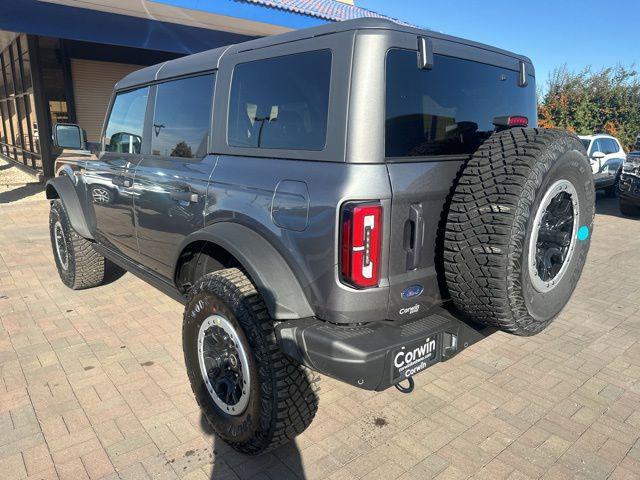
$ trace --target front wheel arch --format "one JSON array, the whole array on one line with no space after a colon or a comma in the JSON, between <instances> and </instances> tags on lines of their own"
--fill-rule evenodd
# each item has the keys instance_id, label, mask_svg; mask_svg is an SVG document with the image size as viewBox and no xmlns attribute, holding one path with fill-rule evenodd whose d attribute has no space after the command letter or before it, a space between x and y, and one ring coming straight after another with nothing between
<instances>
[{"instance_id":1,"label":"front wheel arch","mask_svg":"<svg viewBox=\"0 0 640 480\"><path fill-rule=\"evenodd\" d=\"M64 206L70 221L72 227L81 237L92 240L94 238L88 226L77 191L71 179L66 175L62 175L46 181L46 199L53 200L59 199Z\"/></svg>"}]
</instances>

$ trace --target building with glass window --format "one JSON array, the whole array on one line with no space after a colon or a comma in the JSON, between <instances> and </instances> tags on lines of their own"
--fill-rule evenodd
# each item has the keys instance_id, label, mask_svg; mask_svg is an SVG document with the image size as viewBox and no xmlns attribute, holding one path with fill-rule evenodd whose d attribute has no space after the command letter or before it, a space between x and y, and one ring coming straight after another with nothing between
<instances>
[{"instance_id":1,"label":"building with glass window","mask_svg":"<svg viewBox=\"0 0 640 480\"><path fill-rule=\"evenodd\" d=\"M89 3L81 0L14 0L3 3L0 15L0 155L35 173L52 176L56 153L52 143L52 126L56 123L79 123L85 130L89 147L99 144L105 114L114 84L129 73L143 67L181 56L254 38L317 25L328 22L368 16L379 17L383 16L356 6L352 0L142 0L95 0Z\"/></svg>"}]
</instances>

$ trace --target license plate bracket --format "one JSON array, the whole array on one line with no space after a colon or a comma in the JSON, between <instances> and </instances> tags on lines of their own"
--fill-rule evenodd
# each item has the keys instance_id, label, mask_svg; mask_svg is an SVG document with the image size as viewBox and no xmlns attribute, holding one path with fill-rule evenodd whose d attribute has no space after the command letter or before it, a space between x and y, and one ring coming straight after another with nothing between
<instances>
[{"instance_id":1,"label":"license plate bracket","mask_svg":"<svg viewBox=\"0 0 640 480\"><path fill-rule=\"evenodd\" d=\"M391 356L391 373L394 382L402 380L413 376L439 361L440 348L442 333L426 335L419 340L415 340L392 351Z\"/></svg>"}]
</instances>

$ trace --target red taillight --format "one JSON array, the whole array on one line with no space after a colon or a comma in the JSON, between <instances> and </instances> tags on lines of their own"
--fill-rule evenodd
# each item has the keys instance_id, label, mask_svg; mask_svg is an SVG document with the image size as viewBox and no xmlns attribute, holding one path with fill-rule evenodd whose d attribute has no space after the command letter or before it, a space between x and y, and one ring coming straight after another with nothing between
<instances>
[{"instance_id":1,"label":"red taillight","mask_svg":"<svg viewBox=\"0 0 640 480\"><path fill-rule=\"evenodd\" d=\"M378 204L351 203L344 205L342 213L341 244L341 274L344 281L356 287L373 287L378 285L380 272L380 259L382 227L381 223L382 215L382 206Z\"/></svg>"},{"instance_id":2,"label":"red taillight","mask_svg":"<svg viewBox=\"0 0 640 480\"><path fill-rule=\"evenodd\" d=\"M528 118L524 116L510 116L508 122L508 126L511 127L527 127L528 125Z\"/></svg>"},{"instance_id":3,"label":"red taillight","mask_svg":"<svg viewBox=\"0 0 640 480\"><path fill-rule=\"evenodd\" d=\"M495 117L493 120L493 124L499 129L519 127L528 127L528 117L520 115L515 115L513 116L507 116Z\"/></svg>"}]
</instances>

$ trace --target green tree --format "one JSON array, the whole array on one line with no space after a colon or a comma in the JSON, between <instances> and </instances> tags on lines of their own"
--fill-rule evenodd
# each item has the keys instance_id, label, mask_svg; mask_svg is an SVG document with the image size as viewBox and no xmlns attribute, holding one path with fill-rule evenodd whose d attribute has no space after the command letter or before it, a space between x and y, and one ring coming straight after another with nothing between
<instances>
[{"instance_id":1,"label":"green tree","mask_svg":"<svg viewBox=\"0 0 640 480\"><path fill-rule=\"evenodd\" d=\"M618 66L595 71L588 67L579 72L571 72L564 66L555 69L549 76L546 93L539 95L539 126L547 128L562 128L584 135L602 132L618 137L626 150L632 150L637 136L640 132L640 75L633 65L629 68L618 65Z\"/></svg>"},{"instance_id":2,"label":"green tree","mask_svg":"<svg viewBox=\"0 0 640 480\"><path fill-rule=\"evenodd\" d=\"M189 145L184 141L180 141L173 149L170 154L171 156L178 157L182 157L189 158L193 157L192 151Z\"/></svg>"}]
</instances>

